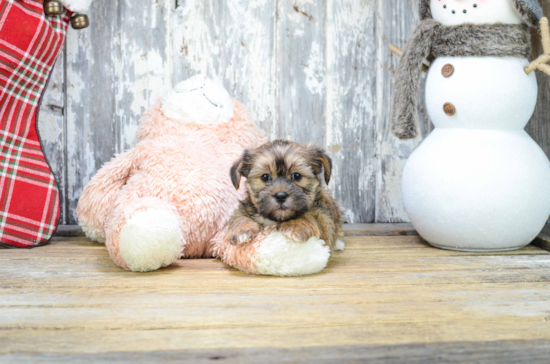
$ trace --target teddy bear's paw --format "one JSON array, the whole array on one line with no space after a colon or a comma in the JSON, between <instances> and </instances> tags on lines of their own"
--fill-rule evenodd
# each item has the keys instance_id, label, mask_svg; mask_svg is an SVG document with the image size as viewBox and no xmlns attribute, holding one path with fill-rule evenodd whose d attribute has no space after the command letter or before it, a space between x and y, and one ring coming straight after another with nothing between
<instances>
[{"instance_id":1,"label":"teddy bear's paw","mask_svg":"<svg viewBox=\"0 0 550 364\"><path fill-rule=\"evenodd\" d=\"M91 240L100 243L105 243L106 240L104 231L103 231L99 229L94 226L84 224L80 224L81 227L86 236L87 237Z\"/></svg>"},{"instance_id":2,"label":"teddy bear's paw","mask_svg":"<svg viewBox=\"0 0 550 364\"><path fill-rule=\"evenodd\" d=\"M146 209L148 210L138 212L131 217L122 228L119 240L119 247L121 255L130 270L140 272L153 271L171 264L181 256L185 243L181 229L179 218L172 211L161 209Z\"/></svg>"},{"instance_id":3,"label":"teddy bear's paw","mask_svg":"<svg viewBox=\"0 0 550 364\"><path fill-rule=\"evenodd\" d=\"M323 270L326 266L330 257L330 250L323 240L312 236L308 241L297 243L289 239L279 232L272 232L260 245L257 249L255 256L255 264L257 272L262 275L285 276L303 276L318 273Z\"/></svg>"}]
</instances>

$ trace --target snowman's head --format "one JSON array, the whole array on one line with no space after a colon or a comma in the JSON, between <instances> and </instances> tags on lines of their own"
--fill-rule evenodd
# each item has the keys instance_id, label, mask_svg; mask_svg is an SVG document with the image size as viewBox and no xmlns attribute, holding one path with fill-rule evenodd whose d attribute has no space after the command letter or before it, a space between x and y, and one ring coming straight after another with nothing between
<instances>
[{"instance_id":1,"label":"snowman's head","mask_svg":"<svg viewBox=\"0 0 550 364\"><path fill-rule=\"evenodd\" d=\"M542 9L537 0L421 0L420 5L420 14L422 19L431 18L447 26L452 26L469 23L470 24L494 24L498 23L507 24L519 24L526 23L534 27L538 26L538 22L544 15Z\"/></svg>"},{"instance_id":2,"label":"snowman's head","mask_svg":"<svg viewBox=\"0 0 550 364\"><path fill-rule=\"evenodd\" d=\"M511 0L431 0L431 10L433 19L445 25L450 26L458 25L466 23L477 24L493 24L497 23L510 24L521 24L523 21L515 10Z\"/></svg>"}]
</instances>

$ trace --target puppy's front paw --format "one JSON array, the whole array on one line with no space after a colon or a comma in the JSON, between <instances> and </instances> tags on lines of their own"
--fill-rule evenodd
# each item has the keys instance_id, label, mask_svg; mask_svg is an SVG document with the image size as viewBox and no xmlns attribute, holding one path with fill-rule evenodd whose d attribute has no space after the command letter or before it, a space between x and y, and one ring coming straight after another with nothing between
<instances>
[{"instance_id":1,"label":"puppy's front paw","mask_svg":"<svg viewBox=\"0 0 550 364\"><path fill-rule=\"evenodd\" d=\"M311 237L320 237L320 231L314 226L306 222L298 221L288 221L280 225L277 230L287 237L288 239L293 240L297 242L307 242Z\"/></svg>"},{"instance_id":2,"label":"puppy's front paw","mask_svg":"<svg viewBox=\"0 0 550 364\"><path fill-rule=\"evenodd\" d=\"M254 235L253 231L247 230L238 230L240 231L231 232L230 237L230 243L233 245L239 245L249 243L252 239Z\"/></svg>"}]
</instances>

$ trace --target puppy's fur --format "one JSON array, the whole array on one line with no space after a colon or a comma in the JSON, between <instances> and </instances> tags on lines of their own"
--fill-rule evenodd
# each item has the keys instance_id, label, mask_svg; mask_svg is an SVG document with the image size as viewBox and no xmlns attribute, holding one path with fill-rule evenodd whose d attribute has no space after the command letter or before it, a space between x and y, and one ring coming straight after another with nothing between
<instances>
[{"instance_id":1,"label":"puppy's fur","mask_svg":"<svg viewBox=\"0 0 550 364\"><path fill-rule=\"evenodd\" d=\"M333 249L341 232L342 222L340 209L334 200L323 187L319 176L324 169L324 177L326 184L330 181L332 166L331 160L322 149L312 146L303 146L286 140L276 140L253 150L246 150L241 159L234 164L231 170L231 178L235 188L239 188L242 175L247 178L246 184L248 195L233 216L230 225L229 239L233 245L248 243L264 227L273 227L293 241L304 242L314 236L322 239Z\"/></svg>"}]
</instances>

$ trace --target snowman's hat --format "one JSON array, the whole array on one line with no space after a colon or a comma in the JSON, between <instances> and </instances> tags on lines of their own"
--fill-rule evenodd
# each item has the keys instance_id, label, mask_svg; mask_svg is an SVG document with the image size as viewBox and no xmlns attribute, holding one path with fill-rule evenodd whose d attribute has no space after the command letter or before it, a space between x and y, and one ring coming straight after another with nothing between
<instances>
[{"instance_id":1,"label":"snowman's hat","mask_svg":"<svg viewBox=\"0 0 550 364\"><path fill-rule=\"evenodd\" d=\"M513 3L517 12L524 21L532 27L538 28L540 19L545 16L544 15L543 11L537 0L511 0ZM421 20L432 18L430 7L430 0L420 0L420 14Z\"/></svg>"}]
</instances>

